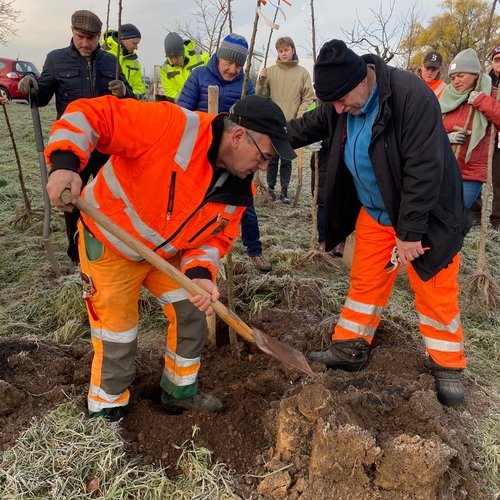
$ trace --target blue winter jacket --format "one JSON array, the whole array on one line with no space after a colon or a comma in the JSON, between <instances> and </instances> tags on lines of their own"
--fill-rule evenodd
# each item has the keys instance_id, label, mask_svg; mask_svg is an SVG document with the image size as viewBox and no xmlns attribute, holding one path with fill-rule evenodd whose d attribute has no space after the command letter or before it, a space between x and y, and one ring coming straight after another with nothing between
<instances>
[{"instance_id":1,"label":"blue winter jacket","mask_svg":"<svg viewBox=\"0 0 500 500\"><path fill-rule=\"evenodd\" d=\"M90 62L81 56L71 40L70 46L52 51L47 55L38 84L38 106L46 106L55 94L57 117L61 116L69 103L80 98L91 98L111 94L108 88L109 82L115 79L116 65L116 58L97 47L93 53ZM125 83L127 91L126 97L135 97L122 72L120 71L119 79Z\"/></svg>"},{"instance_id":2,"label":"blue winter jacket","mask_svg":"<svg viewBox=\"0 0 500 500\"><path fill-rule=\"evenodd\" d=\"M244 71L241 71L239 75L232 81L224 81L218 69L218 57L214 54L210 59L206 66L196 68L187 79L178 100L179 105L190 110L208 111L208 85L215 85L219 87L218 112L227 112L233 104L241 98L242 87L244 78ZM246 95L255 95L255 89L251 80L249 78Z\"/></svg>"}]
</instances>

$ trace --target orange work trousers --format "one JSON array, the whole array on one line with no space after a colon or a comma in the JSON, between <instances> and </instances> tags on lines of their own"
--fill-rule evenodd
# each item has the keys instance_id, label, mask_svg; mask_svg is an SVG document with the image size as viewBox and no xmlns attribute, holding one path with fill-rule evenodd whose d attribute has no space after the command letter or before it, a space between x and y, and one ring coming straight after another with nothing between
<instances>
[{"instance_id":1,"label":"orange work trousers","mask_svg":"<svg viewBox=\"0 0 500 500\"><path fill-rule=\"evenodd\" d=\"M169 323L165 342L164 365L160 386L175 397L190 397L198 391L197 381L201 352L204 346L207 331L206 316L188 301L188 293L166 275L148 263L130 261L115 253L92 237L79 222L79 247L81 271L91 279L95 292L87 300L92 342L94 353L91 369L91 380L88 395L88 407L90 412L97 412L101 409L127 405L130 397L129 388L135 375L135 357L136 353L139 315L139 300L141 288L146 287L159 302ZM168 261L179 269L180 256Z\"/></svg>"},{"instance_id":2,"label":"orange work trousers","mask_svg":"<svg viewBox=\"0 0 500 500\"><path fill-rule=\"evenodd\" d=\"M347 298L332 336L332 341L349 340L362 338L371 343L392 290L397 276L397 269L391 272L384 268L390 260L392 251L396 244L394 227L378 224L363 207L356 222L356 242L351 271L351 283ZM420 329L428 355L437 364L444 367L461 369L466 367L463 343L463 334L458 301L459 287L457 281L460 258L458 253L449 265L428 281L423 281L418 275L410 262L406 269L410 284L415 294L415 305Z\"/></svg>"}]
</instances>

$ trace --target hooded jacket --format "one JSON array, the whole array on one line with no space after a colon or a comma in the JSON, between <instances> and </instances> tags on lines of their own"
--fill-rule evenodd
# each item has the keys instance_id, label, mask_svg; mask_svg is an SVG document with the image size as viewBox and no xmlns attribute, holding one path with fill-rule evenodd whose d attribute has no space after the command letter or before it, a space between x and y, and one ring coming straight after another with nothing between
<instances>
[{"instance_id":1,"label":"hooded jacket","mask_svg":"<svg viewBox=\"0 0 500 500\"><path fill-rule=\"evenodd\" d=\"M219 58L214 54L210 59L206 66L195 69L186 82L179 98L178 104L183 107L192 110L208 111L208 86L214 85L219 87L219 112L224 112L228 111L232 104L241 98L243 79L244 81L244 73L243 69L233 81L225 81L220 74L218 67ZM255 95L255 90L252 82L248 79L248 86L246 95Z\"/></svg>"},{"instance_id":2,"label":"hooded jacket","mask_svg":"<svg viewBox=\"0 0 500 500\"><path fill-rule=\"evenodd\" d=\"M462 246L465 235L470 227L467 218L468 210L464 207L461 176L447 136L442 125L439 104L431 90L411 73L387 66L377 55L362 56L366 63L374 65L378 87L379 113L373 125L369 153L383 201L398 238L404 241L421 241L423 246L431 249L412 263L420 278L427 281L448 265ZM343 159L346 125L346 113L338 115L331 104L322 103L318 108L288 123L288 135L294 149L331 136L331 141L326 190L325 214L326 224L326 249L331 249L346 238L353 230L361 207L352 177Z\"/></svg>"},{"instance_id":3,"label":"hooded jacket","mask_svg":"<svg viewBox=\"0 0 500 500\"><path fill-rule=\"evenodd\" d=\"M260 77L257 79L256 90L257 95L271 98L274 102L280 106L287 120L300 117L305 113L315 97L309 73L305 68L299 65L298 59L290 61L283 61L277 60L275 65L268 68L268 76L265 78Z\"/></svg>"},{"instance_id":4,"label":"hooded jacket","mask_svg":"<svg viewBox=\"0 0 500 500\"><path fill-rule=\"evenodd\" d=\"M125 47L118 44L117 40L118 36L118 32L115 30L108 30L102 34L102 49L115 57L120 49L120 67L136 98L140 99L146 92L146 86L144 83L142 75L142 69L136 53L129 53Z\"/></svg>"},{"instance_id":5,"label":"hooded jacket","mask_svg":"<svg viewBox=\"0 0 500 500\"><path fill-rule=\"evenodd\" d=\"M69 103L80 98L89 98L112 94L108 87L109 82L115 79L116 59L104 51L98 46L92 54L90 61L81 56L71 40L70 46L52 51L47 55L38 84L38 106L46 106L55 94L57 117L61 116ZM120 72L119 79L125 83L127 91L126 97L135 97L124 75Z\"/></svg>"}]
</instances>

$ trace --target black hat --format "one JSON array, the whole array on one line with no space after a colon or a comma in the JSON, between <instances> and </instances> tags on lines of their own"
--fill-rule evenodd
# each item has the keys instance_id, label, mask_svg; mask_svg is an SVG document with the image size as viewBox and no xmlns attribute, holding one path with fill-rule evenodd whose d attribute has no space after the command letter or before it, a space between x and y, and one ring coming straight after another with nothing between
<instances>
[{"instance_id":1,"label":"black hat","mask_svg":"<svg viewBox=\"0 0 500 500\"><path fill-rule=\"evenodd\" d=\"M356 87L367 76L367 64L361 57L348 48L343 41L334 39L324 44L320 51L317 61L314 66L314 85L317 97L324 102L331 102L339 100Z\"/></svg>"},{"instance_id":2,"label":"black hat","mask_svg":"<svg viewBox=\"0 0 500 500\"><path fill-rule=\"evenodd\" d=\"M287 138L286 119L280 107L269 98L255 95L245 96L234 104L229 111L228 118L232 121L250 130L264 134L269 137L274 148L279 156L284 159L291 160L297 157Z\"/></svg>"},{"instance_id":3,"label":"black hat","mask_svg":"<svg viewBox=\"0 0 500 500\"><path fill-rule=\"evenodd\" d=\"M136 38L142 38L139 29L134 25L130 23L125 23L127 24L122 24L120 28L120 39L122 40Z\"/></svg>"},{"instance_id":4,"label":"black hat","mask_svg":"<svg viewBox=\"0 0 500 500\"><path fill-rule=\"evenodd\" d=\"M440 53L436 51L429 51L425 56L423 62L424 67L427 68L434 67L432 68L440 69L442 65L442 57Z\"/></svg>"}]
</instances>

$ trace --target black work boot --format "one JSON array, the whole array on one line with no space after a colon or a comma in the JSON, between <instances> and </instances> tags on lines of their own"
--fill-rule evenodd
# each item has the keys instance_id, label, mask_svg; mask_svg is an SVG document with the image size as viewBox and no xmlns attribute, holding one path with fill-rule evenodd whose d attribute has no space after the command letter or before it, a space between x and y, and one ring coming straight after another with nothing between
<instances>
[{"instance_id":1,"label":"black work boot","mask_svg":"<svg viewBox=\"0 0 500 500\"><path fill-rule=\"evenodd\" d=\"M275 192L274 187L269 187L268 189L269 197L270 197L272 201L274 201L276 200L276 196Z\"/></svg>"},{"instance_id":2,"label":"black work boot","mask_svg":"<svg viewBox=\"0 0 500 500\"><path fill-rule=\"evenodd\" d=\"M463 369L452 369L441 366L437 364L429 357L426 362L427 367L429 368L436 381L437 396L440 403L447 406L457 406L464 402L464 388L461 379Z\"/></svg>"},{"instance_id":3,"label":"black work boot","mask_svg":"<svg viewBox=\"0 0 500 500\"><path fill-rule=\"evenodd\" d=\"M166 412L173 414L180 414L185 411L194 410L207 410L212 412L216 412L222 410L223 406L220 400L213 395L200 391L192 397L180 399L174 397L162 389L161 401Z\"/></svg>"},{"instance_id":4,"label":"black work boot","mask_svg":"<svg viewBox=\"0 0 500 500\"><path fill-rule=\"evenodd\" d=\"M283 204L290 204L290 200L288 196L287 189L288 188L282 188L281 191L280 200L281 200Z\"/></svg>"},{"instance_id":5,"label":"black work boot","mask_svg":"<svg viewBox=\"0 0 500 500\"><path fill-rule=\"evenodd\" d=\"M117 407L105 408L97 412L88 412L89 419L90 418L103 417L107 420L111 422L117 422L121 420L125 416L126 410L126 406Z\"/></svg>"},{"instance_id":6,"label":"black work boot","mask_svg":"<svg viewBox=\"0 0 500 500\"><path fill-rule=\"evenodd\" d=\"M341 341L334 341L331 347L325 351L312 351L307 354L307 358L311 361L325 364L329 369L339 369L347 371L358 371L364 368L368 361L370 349L370 346L367 341L361 338L360 339Z\"/></svg>"}]
</instances>

